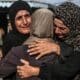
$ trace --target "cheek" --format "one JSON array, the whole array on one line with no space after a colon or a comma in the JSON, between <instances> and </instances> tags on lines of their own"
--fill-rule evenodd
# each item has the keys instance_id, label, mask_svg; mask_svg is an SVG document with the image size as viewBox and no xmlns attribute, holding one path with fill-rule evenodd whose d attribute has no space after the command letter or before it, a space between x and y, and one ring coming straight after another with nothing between
<instances>
[{"instance_id":1,"label":"cheek","mask_svg":"<svg viewBox=\"0 0 80 80\"><path fill-rule=\"evenodd\" d=\"M20 21L16 21L15 24L17 30L19 31L21 23Z\"/></svg>"},{"instance_id":2,"label":"cheek","mask_svg":"<svg viewBox=\"0 0 80 80\"><path fill-rule=\"evenodd\" d=\"M20 21L15 21L15 24L17 28L20 24Z\"/></svg>"},{"instance_id":3,"label":"cheek","mask_svg":"<svg viewBox=\"0 0 80 80\"><path fill-rule=\"evenodd\" d=\"M64 30L64 33L67 34L69 33L69 30Z\"/></svg>"}]
</instances>

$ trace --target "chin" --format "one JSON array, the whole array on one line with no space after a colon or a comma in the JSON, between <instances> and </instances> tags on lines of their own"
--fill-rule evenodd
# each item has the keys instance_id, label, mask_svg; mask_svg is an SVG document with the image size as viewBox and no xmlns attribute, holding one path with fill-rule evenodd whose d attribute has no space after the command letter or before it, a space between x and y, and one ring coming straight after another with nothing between
<instances>
[{"instance_id":1,"label":"chin","mask_svg":"<svg viewBox=\"0 0 80 80\"><path fill-rule=\"evenodd\" d=\"M25 32L22 32L22 34L29 34L31 32L29 31Z\"/></svg>"},{"instance_id":2,"label":"chin","mask_svg":"<svg viewBox=\"0 0 80 80\"><path fill-rule=\"evenodd\" d=\"M63 36L59 36L60 39L65 38Z\"/></svg>"}]
</instances>

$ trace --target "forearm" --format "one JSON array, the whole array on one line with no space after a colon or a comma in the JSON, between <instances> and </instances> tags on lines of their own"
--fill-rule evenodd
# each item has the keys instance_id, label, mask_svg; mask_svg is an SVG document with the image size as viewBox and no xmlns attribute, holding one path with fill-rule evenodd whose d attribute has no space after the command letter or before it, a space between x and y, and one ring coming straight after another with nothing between
<instances>
[{"instance_id":1,"label":"forearm","mask_svg":"<svg viewBox=\"0 0 80 80\"><path fill-rule=\"evenodd\" d=\"M0 77L5 77L10 75L14 73L15 71L16 73L16 68L15 59L16 59L12 51L12 50L1 60L0 65Z\"/></svg>"},{"instance_id":2,"label":"forearm","mask_svg":"<svg viewBox=\"0 0 80 80\"><path fill-rule=\"evenodd\" d=\"M8 67L6 66L2 67L4 66L0 66L0 77L6 77L10 75L16 71L13 67Z\"/></svg>"}]
</instances>

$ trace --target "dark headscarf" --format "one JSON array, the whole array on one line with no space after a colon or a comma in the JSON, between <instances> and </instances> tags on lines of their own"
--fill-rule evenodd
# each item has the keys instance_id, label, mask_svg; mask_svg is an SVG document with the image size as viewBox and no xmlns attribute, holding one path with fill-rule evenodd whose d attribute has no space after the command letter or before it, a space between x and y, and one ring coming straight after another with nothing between
<instances>
[{"instance_id":1,"label":"dark headscarf","mask_svg":"<svg viewBox=\"0 0 80 80\"><path fill-rule=\"evenodd\" d=\"M31 14L31 9L29 5L24 1L17 1L13 3L10 8L9 12L10 22L11 20L12 31L9 32L6 37L3 45L3 52L5 56L12 47L21 45L29 36L29 34L22 34L19 32L18 31L16 28L15 23L15 17L18 11L21 10L25 10L30 12Z\"/></svg>"},{"instance_id":2,"label":"dark headscarf","mask_svg":"<svg viewBox=\"0 0 80 80\"><path fill-rule=\"evenodd\" d=\"M53 12L48 9L42 8L43 9L39 9L35 11L32 15L32 20L31 29L30 38L26 41L29 41L26 43L31 43L33 41L37 39L39 40L40 39L44 39L44 38L48 39L52 39L53 37L53 33L54 35L53 31L54 27L53 26L53 16L54 16Z\"/></svg>"},{"instance_id":3,"label":"dark headscarf","mask_svg":"<svg viewBox=\"0 0 80 80\"><path fill-rule=\"evenodd\" d=\"M73 3L69 2L65 2L63 3L56 8L56 12L55 10L57 16L56 17L62 20L67 27L69 27L70 31L69 35L67 35L69 36L65 38L65 41L66 43L71 45L74 46L74 49L79 48L80 48L80 7L77 5ZM75 42L74 43L74 41L75 41Z\"/></svg>"},{"instance_id":4,"label":"dark headscarf","mask_svg":"<svg viewBox=\"0 0 80 80\"><path fill-rule=\"evenodd\" d=\"M31 14L31 9L28 3L24 1L17 1L15 2L11 5L11 6L9 10L9 16L12 28L14 29L12 30L16 30L15 23L15 17L18 11L22 10L26 10L27 11Z\"/></svg>"}]
</instances>

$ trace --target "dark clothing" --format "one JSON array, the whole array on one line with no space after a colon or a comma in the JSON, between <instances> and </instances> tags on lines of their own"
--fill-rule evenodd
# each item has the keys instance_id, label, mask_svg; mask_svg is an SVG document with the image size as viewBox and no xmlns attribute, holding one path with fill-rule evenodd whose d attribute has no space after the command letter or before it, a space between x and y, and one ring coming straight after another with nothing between
<instances>
[{"instance_id":1,"label":"dark clothing","mask_svg":"<svg viewBox=\"0 0 80 80\"><path fill-rule=\"evenodd\" d=\"M3 44L3 50L4 56L10 51L12 47L18 46L22 44L23 44L23 43L29 36L29 34L27 34L25 35L20 33L17 29L15 23L15 19L17 12L19 12L21 10L25 10L29 12L31 15L31 9L29 5L29 4L24 1L16 1L10 6L9 11L9 16L12 29L13 30L9 33L5 39L4 43ZM14 74L10 75L7 77L3 79L5 80L16 80L12 78L14 77L13 76Z\"/></svg>"},{"instance_id":2,"label":"dark clothing","mask_svg":"<svg viewBox=\"0 0 80 80\"><path fill-rule=\"evenodd\" d=\"M77 5L71 2L64 2L62 3L58 6L57 6L55 10L56 18L57 18L63 21L64 25L66 25L70 30L70 31L67 36L63 38L64 42L72 46L74 46L74 50L76 51L80 51L80 7Z\"/></svg>"},{"instance_id":3,"label":"dark clothing","mask_svg":"<svg viewBox=\"0 0 80 80\"><path fill-rule=\"evenodd\" d=\"M46 79L44 80L73 80L76 75L80 72L80 52L75 52L69 57L67 58L69 59L65 59L67 60L63 63L62 64L60 60L59 62L59 58L57 62L56 61L54 65L53 63L51 64L44 64L46 65L41 67L41 71L40 74L42 78L45 77ZM65 49L66 49L66 48L65 47ZM66 52L66 51L65 50L65 52ZM48 74L47 75L47 73L48 73Z\"/></svg>"},{"instance_id":4,"label":"dark clothing","mask_svg":"<svg viewBox=\"0 0 80 80\"><path fill-rule=\"evenodd\" d=\"M20 63L20 59L24 59L28 60L31 64L33 66L40 66L38 67L44 66L45 63L50 63L50 64L55 62L57 58L58 57L53 55L53 54L45 56L39 60L35 60L35 56L31 57L33 56L29 56L27 52L27 48L24 46L18 46L20 47L12 48L12 49L2 61L0 64L0 77L5 77L10 75L14 73L16 74L16 66L19 65L23 65ZM62 51L61 55L62 54L60 58L59 57L59 61L64 61L62 62L63 64L66 60L66 58L67 58L73 53L72 50L73 52L72 48L67 45L63 44L60 43L61 49ZM41 78L35 79L31 78L34 80L37 80ZM43 78L42 80L44 80Z\"/></svg>"},{"instance_id":5,"label":"dark clothing","mask_svg":"<svg viewBox=\"0 0 80 80\"><path fill-rule=\"evenodd\" d=\"M29 34L24 35L14 31L10 31L12 32L8 33L4 41L3 45L3 49L4 57L9 51L9 49L10 51L12 47L18 46L22 44L29 36Z\"/></svg>"},{"instance_id":6,"label":"dark clothing","mask_svg":"<svg viewBox=\"0 0 80 80\"><path fill-rule=\"evenodd\" d=\"M9 51L10 51L12 47L18 46L22 44L23 44L23 43L29 36L29 34L24 35L14 31L10 31L12 32L8 33L4 41L3 46L3 53L5 57ZM11 74L13 75L10 75L4 78L4 80L14 80L15 75L14 77L15 74Z\"/></svg>"},{"instance_id":7,"label":"dark clothing","mask_svg":"<svg viewBox=\"0 0 80 80\"><path fill-rule=\"evenodd\" d=\"M12 48L12 50L7 54L9 55L6 55L4 59L2 61L0 65L0 77L6 77L14 73L16 74L16 66L18 65L22 65L20 61L20 59L24 59L29 61L30 62L32 66L40 66L45 64L43 63L54 62L54 58L57 57L53 55L55 54L48 55L43 57L39 60L36 60L34 55L34 57L29 56L29 54L27 52L27 46L19 46L17 47ZM37 77L31 77L33 78L29 78L29 80L41 80Z\"/></svg>"}]
</instances>

